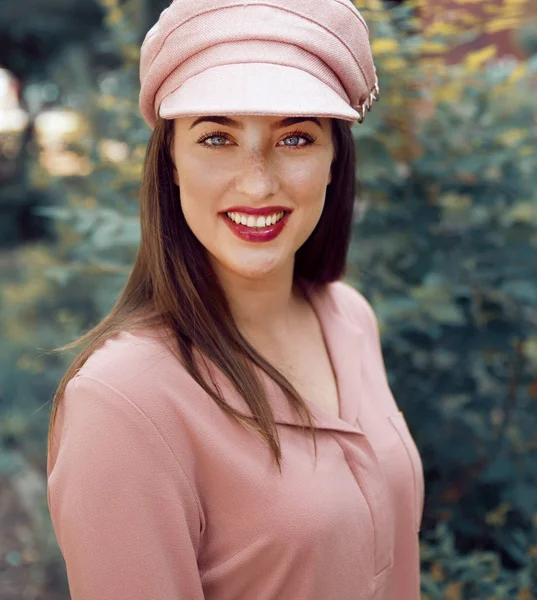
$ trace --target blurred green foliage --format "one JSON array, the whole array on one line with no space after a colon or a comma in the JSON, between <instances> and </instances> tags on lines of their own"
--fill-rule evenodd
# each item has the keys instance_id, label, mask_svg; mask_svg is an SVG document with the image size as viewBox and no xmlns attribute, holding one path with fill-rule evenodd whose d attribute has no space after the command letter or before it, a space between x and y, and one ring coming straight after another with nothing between
<instances>
[{"instance_id":1,"label":"blurred green foliage","mask_svg":"<svg viewBox=\"0 0 537 600\"><path fill-rule=\"evenodd\" d=\"M386 8L373 0L356 2L370 26L382 97L361 125L353 128L357 151L357 211L347 279L366 294L377 312L391 385L422 455L426 479L426 498L422 532L422 599L537 599L537 218L537 111L535 106L537 59L497 62L492 43L468 54L461 64L449 65L445 59L448 49L482 32L440 22L426 28L415 11L422 1ZM57 243L28 246L16 256L0 292L0 437L4 448L17 449L34 463L43 465L48 412L45 408L71 357L53 355L45 351L69 341L98 321L111 308L129 272L139 239L138 190L144 153L149 131L137 109L139 33L133 23L139 2L103 0L110 45L122 60L121 67L98 79L93 76L90 54L56 60L52 76L85 97L77 140L68 148L80 161L81 174L54 178L36 162L31 173L33 187L47 189L58 201L39 213L55 221ZM493 20L493 28L512 27L517 2L503 0Z\"/></svg>"}]
</instances>

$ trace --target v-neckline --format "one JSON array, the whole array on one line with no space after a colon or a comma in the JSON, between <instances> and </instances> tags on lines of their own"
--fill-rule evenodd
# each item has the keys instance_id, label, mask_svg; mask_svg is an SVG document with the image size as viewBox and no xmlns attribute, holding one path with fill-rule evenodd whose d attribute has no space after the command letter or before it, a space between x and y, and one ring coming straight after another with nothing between
<instances>
[{"instance_id":1,"label":"v-neckline","mask_svg":"<svg viewBox=\"0 0 537 600\"><path fill-rule=\"evenodd\" d=\"M337 417L321 407L308 402L308 407L315 418L316 426L322 428L363 433L357 421L361 398L361 368L363 357L363 330L356 321L352 319L342 306L342 299L337 290L338 282L330 283L320 286L310 286L307 281L297 280L306 298L310 303L317 319L334 373L338 395L339 413ZM275 410L276 423L302 425L301 419L276 385ZM273 381L265 374L266 380Z\"/></svg>"},{"instance_id":2,"label":"v-neckline","mask_svg":"<svg viewBox=\"0 0 537 600\"><path fill-rule=\"evenodd\" d=\"M317 322L323 344L327 354L336 389L337 411L337 416L322 407L309 402L307 398L303 398L308 404L308 406L312 405L326 413L332 418L341 419L342 415L341 385L337 370L334 362L333 353L330 343L327 337L326 329L326 325L320 316L319 308L312 299L311 294L306 288L306 284L299 280L297 282L302 292L304 298L313 314L314 318Z\"/></svg>"},{"instance_id":3,"label":"v-neckline","mask_svg":"<svg viewBox=\"0 0 537 600\"><path fill-rule=\"evenodd\" d=\"M319 429L325 429L365 435L359 423L359 413L362 406L362 373L364 353L364 333L357 320L356 316L348 307L347 293L340 287L341 283L336 282L312 286L307 282L297 281L312 306L320 326L328 355L335 375L338 393L339 413L338 417L317 405L307 402L315 426ZM303 428L305 423L281 389L268 374L258 367L253 366L264 386L277 424L292 426ZM251 412L245 402L218 369L214 369L213 374L220 387L230 390L226 400L233 408L251 417Z\"/></svg>"}]
</instances>

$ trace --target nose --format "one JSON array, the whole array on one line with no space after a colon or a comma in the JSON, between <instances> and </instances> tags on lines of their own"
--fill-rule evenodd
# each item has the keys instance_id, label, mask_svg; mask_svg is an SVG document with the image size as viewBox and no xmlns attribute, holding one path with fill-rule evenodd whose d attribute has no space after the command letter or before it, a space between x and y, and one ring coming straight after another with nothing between
<instances>
[{"instance_id":1,"label":"nose","mask_svg":"<svg viewBox=\"0 0 537 600\"><path fill-rule=\"evenodd\" d=\"M276 171L272 162L263 155L261 151L254 151L248 155L241 166L236 178L236 191L252 199L263 199L278 192L279 188L279 183Z\"/></svg>"}]
</instances>

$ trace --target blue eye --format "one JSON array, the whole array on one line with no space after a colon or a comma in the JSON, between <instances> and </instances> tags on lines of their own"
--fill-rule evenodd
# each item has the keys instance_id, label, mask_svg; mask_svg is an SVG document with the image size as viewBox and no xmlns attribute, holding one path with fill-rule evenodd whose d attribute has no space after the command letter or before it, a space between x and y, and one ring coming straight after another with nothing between
<instances>
[{"instance_id":1,"label":"blue eye","mask_svg":"<svg viewBox=\"0 0 537 600\"><path fill-rule=\"evenodd\" d=\"M212 140L220 138L221 139L225 140L227 139L225 135L219 134L212 134L204 138L199 142L197 143L202 143L202 144L207 140L211 139ZM214 147L223 146L226 144L214 144L212 143L207 146L209 147Z\"/></svg>"},{"instance_id":2,"label":"blue eye","mask_svg":"<svg viewBox=\"0 0 537 600\"><path fill-rule=\"evenodd\" d=\"M299 139L301 138L306 139L304 136L296 135L285 137L283 141L291 139ZM290 147L297 147L301 145L297 143L296 145L287 145Z\"/></svg>"},{"instance_id":3,"label":"blue eye","mask_svg":"<svg viewBox=\"0 0 537 600\"><path fill-rule=\"evenodd\" d=\"M312 145L317 140L313 136L301 131L295 131L284 137L282 141L295 138L299 139L302 138L307 142L304 144L284 144L285 147L293 150L296 149L306 148ZM230 141L228 136L225 132L219 131L215 131L197 140L197 143L207 148L214 149L225 147L226 143L220 144L216 144L212 143L208 144L205 142L218 138Z\"/></svg>"}]
</instances>

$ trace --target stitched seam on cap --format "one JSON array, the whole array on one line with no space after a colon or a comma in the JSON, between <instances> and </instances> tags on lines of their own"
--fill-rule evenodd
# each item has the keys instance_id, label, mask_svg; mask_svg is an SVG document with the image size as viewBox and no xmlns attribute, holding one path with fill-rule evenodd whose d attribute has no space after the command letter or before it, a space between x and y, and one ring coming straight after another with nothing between
<instances>
[{"instance_id":1,"label":"stitched seam on cap","mask_svg":"<svg viewBox=\"0 0 537 600\"><path fill-rule=\"evenodd\" d=\"M364 27L365 30L369 37L369 29L365 20L362 16L357 9L355 10L359 13L358 14L345 2L341 0L332 0L350 12L353 16L359 20Z\"/></svg>"},{"instance_id":2,"label":"stitched seam on cap","mask_svg":"<svg viewBox=\"0 0 537 600\"><path fill-rule=\"evenodd\" d=\"M338 39L349 52L351 56L358 66L367 85L368 83L364 69L358 59L353 54L353 52L346 43L342 41L340 37L335 33L322 24L306 15L302 14L281 6L268 3L257 3L255 4L249 4L248 7L252 7L263 6L278 9L305 19L317 25ZM238 5L234 4L219 7L214 9L210 9L195 15L179 23L171 30L167 34L162 41L159 48L150 64L147 68L147 72L157 59L166 41L176 30L190 21L210 13L229 8L233 9L243 7ZM356 17L355 12L351 13Z\"/></svg>"}]
</instances>

